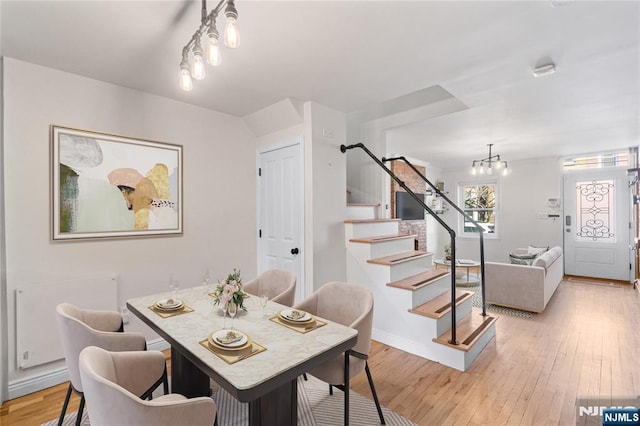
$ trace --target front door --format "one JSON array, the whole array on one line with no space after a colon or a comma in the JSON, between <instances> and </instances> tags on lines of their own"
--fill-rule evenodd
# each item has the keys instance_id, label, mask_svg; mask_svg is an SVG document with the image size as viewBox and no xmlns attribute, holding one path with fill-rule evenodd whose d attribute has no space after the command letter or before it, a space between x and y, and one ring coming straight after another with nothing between
<instances>
[{"instance_id":1,"label":"front door","mask_svg":"<svg viewBox=\"0 0 640 426\"><path fill-rule=\"evenodd\" d=\"M564 174L564 246L565 274L628 281L630 277L630 258L629 253L630 231L630 196L625 170L612 168Z\"/></svg>"},{"instance_id":2,"label":"front door","mask_svg":"<svg viewBox=\"0 0 640 426\"><path fill-rule=\"evenodd\" d=\"M259 210L258 271L262 272L269 269L282 269L292 271L297 275L296 296L296 301L300 301L305 296L303 268L303 204L302 145L301 141L294 141L292 145L270 150L264 151L259 154Z\"/></svg>"}]
</instances>

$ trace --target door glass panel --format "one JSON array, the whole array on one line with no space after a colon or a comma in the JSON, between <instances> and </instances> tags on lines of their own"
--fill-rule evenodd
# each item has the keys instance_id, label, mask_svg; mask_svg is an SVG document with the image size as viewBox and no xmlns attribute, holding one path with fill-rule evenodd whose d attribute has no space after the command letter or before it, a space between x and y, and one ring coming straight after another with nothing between
<instances>
[{"instance_id":1,"label":"door glass panel","mask_svg":"<svg viewBox=\"0 0 640 426\"><path fill-rule=\"evenodd\" d=\"M590 181L582 181L576 182L577 217L578 221L576 228L576 241L581 241L586 242L591 241L615 243L615 219L614 196L614 180L592 180Z\"/></svg>"}]
</instances>

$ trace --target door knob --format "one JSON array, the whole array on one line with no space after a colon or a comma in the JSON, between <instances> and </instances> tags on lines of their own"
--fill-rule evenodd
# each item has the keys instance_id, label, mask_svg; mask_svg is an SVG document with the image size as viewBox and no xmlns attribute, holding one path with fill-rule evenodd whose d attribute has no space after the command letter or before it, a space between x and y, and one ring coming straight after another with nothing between
<instances>
[{"instance_id":1,"label":"door knob","mask_svg":"<svg viewBox=\"0 0 640 426\"><path fill-rule=\"evenodd\" d=\"M293 248L292 250L291 248L291 253L292 255L296 255L299 254L299 249L297 248Z\"/></svg>"}]
</instances>

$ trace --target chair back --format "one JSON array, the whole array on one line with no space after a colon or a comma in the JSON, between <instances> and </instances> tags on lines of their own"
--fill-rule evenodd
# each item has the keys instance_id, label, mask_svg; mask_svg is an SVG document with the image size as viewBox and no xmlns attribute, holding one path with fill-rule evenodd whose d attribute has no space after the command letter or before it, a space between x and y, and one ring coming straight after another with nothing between
<instances>
[{"instance_id":1,"label":"chair back","mask_svg":"<svg viewBox=\"0 0 640 426\"><path fill-rule=\"evenodd\" d=\"M178 424L199 425L213 425L216 413L216 406L212 399L205 397L186 399L182 395L174 394L166 395L147 402L129 391L136 387L137 372L147 364L156 359L158 354L152 351L126 352L110 352L92 345L82 350L79 357L79 368L89 409L89 413L92 426L113 425L174 425Z\"/></svg>"},{"instance_id":2,"label":"chair back","mask_svg":"<svg viewBox=\"0 0 640 426\"><path fill-rule=\"evenodd\" d=\"M262 273L255 279L244 284L243 289L248 293L258 296L267 295L271 301L288 306L292 306L295 299L296 284L297 280L296 275L291 271L276 269L271 269Z\"/></svg>"},{"instance_id":3,"label":"chair back","mask_svg":"<svg viewBox=\"0 0 640 426\"><path fill-rule=\"evenodd\" d=\"M145 337L138 333L118 333L122 319L117 312L97 311L84 310L67 303L61 303L56 308L56 315L61 341L66 362L70 381L74 389L79 392L83 391L78 365L79 353L87 346L95 346L104 347L111 350L142 350L146 347Z\"/></svg>"},{"instance_id":4,"label":"chair back","mask_svg":"<svg viewBox=\"0 0 640 426\"><path fill-rule=\"evenodd\" d=\"M370 290L360 285L343 282L330 282L325 284L310 296L298 303L294 307L308 312L315 315L355 329L359 332L356 343L352 350L361 354L368 356L371 345L371 339L374 301ZM313 375L319 379L333 385L344 384L344 356L340 355L309 371ZM349 375L352 379L366 368L366 360L361 357L351 354L349 364Z\"/></svg>"},{"instance_id":5,"label":"chair back","mask_svg":"<svg viewBox=\"0 0 640 426\"><path fill-rule=\"evenodd\" d=\"M363 354L368 355L370 350L371 342L372 327L374 300L372 292L367 288L363 286L351 283L343 282L328 282L321 287L316 293L317 299L316 315L358 330L358 339L356 344L352 349Z\"/></svg>"}]
</instances>

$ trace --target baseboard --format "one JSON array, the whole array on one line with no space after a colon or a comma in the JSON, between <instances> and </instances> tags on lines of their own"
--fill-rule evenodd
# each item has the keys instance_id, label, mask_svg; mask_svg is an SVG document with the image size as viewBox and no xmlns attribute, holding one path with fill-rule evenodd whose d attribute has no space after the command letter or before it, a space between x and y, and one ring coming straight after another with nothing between
<instances>
[{"instance_id":1,"label":"baseboard","mask_svg":"<svg viewBox=\"0 0 640 426\"><path fill-rule=\"evenodd\" d=\"M35 392L63 383L69 380L66 366L55 369L31 377L10 382L8 386L8 399L10 400Z\"/></svg>"},{"instance_id":2,"label":"baseboard","mask_svg":"<svg viewBox=\"0 0 640 426\"><path fill-rule=\"evenodd\" d=\"M13 399L35 392L63 383L69 380L66 366L54 369L26 378L13 381L8 383L8 400ZM155 350L162 351L171 347L164 339L158 339L153 341L148 342L147 346L149 350Z\"/></svg>"}]
</instances>

